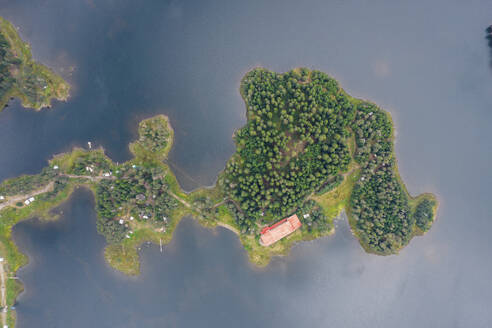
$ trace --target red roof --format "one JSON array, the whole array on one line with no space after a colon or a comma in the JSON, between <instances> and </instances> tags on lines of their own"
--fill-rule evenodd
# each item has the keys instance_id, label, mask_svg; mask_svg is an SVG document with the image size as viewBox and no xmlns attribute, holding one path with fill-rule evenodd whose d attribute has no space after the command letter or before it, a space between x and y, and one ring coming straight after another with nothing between
<instances>
[{"instance_id":1,"label":"red roof","mask_svg":"<svg viewBox=\"0 0 492 328\"><path fill-rule=\"evenodd\" d=\"M299 228L300 228L302 224L296 214L291 216L280 221L269 227L266 227L261 231L260 244L264 246L268 246L274 243L290 234Z\"/></svg>"}]
</instances>

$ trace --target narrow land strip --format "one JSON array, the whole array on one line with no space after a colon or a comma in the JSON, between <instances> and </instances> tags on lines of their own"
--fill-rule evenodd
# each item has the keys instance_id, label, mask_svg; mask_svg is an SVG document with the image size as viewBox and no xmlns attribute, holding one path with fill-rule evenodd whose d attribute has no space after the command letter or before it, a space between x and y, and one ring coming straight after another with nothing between
<instances>
[{"instance_id":1,"label":"narrow land strip","mask_svg":"<svg viewBox=\"0 0 492 328\"><path fill-rule=\"evenodd\" d=\"M1 296L1 304L2 312L1 310L2 322L2 326L5 327L7 326L7 311L6 290L6 283L4 267L4 263L2 260L0 263L0 268Z\"/></svg>"},{"instance_id":2,"label":"narrow land strip","mask_svg":"<svg viewBox=\"0 0 492 328\"><path fill-rule=\"evenodd\" d=\"M1 210L6 207L15 205L15 203L16 203L30 197L36 196L43 193L53 190L54 183L53 182L49 182L45 187L41 188L30 193L12 196L13 197L8 197L6 202L0 204L0 210Z\"/></svg>"}]
</instances>

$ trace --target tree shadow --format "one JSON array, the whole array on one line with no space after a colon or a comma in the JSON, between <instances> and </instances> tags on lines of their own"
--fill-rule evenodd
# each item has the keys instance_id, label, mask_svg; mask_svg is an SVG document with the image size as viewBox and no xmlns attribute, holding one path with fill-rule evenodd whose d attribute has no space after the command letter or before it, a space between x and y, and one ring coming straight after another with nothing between
<instances>
[{"instance_id":1,"label":"tree shadow","mask_svg":"<svg viewBox=\"0 0 492 328\"><path fill-rule=\"evenodd\" d=\"M492 68L492 25L488 26L485 31L486 33L486 37L485 37L488 42L489 50L490 59L489 63L491 70Z\"/></svg>"}]
</instances>

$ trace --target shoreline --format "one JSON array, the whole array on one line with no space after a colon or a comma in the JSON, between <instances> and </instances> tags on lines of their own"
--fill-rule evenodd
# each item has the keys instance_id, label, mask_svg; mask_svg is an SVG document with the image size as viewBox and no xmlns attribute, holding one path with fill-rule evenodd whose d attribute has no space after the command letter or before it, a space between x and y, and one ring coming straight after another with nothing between
<instances>
[{"instance_id":1,"label":"shoreline","mask_svg":"<svg viewBox=\"0 0 492 328\"><path fill-rule=\"evenodd\" d=\"M70 95L70 85L60 75L56 74L53 70L37 61L33 58L31 48L27 42L23 41L13 24L0 16L0 38L5 42L2 48L4 52L2 59L2 63L6 63L10 73L6 77L10 82L5 92L0 98L0 113L10 102L11 98L19 98L22 107L27 108L31 108L36 111L40 111L44 108L51 108L53 99L60 101L67 101ZM20 61L17 63L13 63L14 59ZM35 77L36 84L32 85ZM31 93L35 93L34 97Z\"/></svg>"},{"instance_id":2,"label":"shoreline","mask_svg":"<svg viewBox=\"0 0 492 328\"><path fill-rule=\"evenodd\" d=\"M117 243L107 243L104 249L105 260L112 268L132 277L140 274L140 262L138 250L144 242L168 244L173 238L175 229L184 216L190 216L202 226L209 228L220 226L233 232L238 238L248 255L250 263L257 268L266 267L273 256L284 256L289 254L293 245L303 241L308 241L335 234L334 220L343 212L346 214L351 232L358 240L361 246L368 254L389 255L376 252L363 243L355 227L355 219L351 213L350 202L352 191L360 176L360 167L353 158L355 149L350 150L351 160L341 184L334 189L319 195L308 195L305 200L314 199L326 215L326 219L331 228L326 231L300 229L268 247L261 246L258 242L259 235L242 233L231 210L227 208L226 203L234 200L221 189L220 184L225 174L225 167L218 174L214 185L199 187L189 192L182 189L167 159L174 142L174 131L167 115L159 114L140 121L137 127L138 133L149 122L155 120L159 122L165 121L168 134L164 149L154 152L145 149L141 141L142 135L127 146L134 157L121 164L115 164L106 154L104 148L89 149L74 147L69 151L55 155L49 160L48 168L57 166L61 172L68 169L75 159L90 154L98 154L115 169L126 164L155 166L164 170L164 176L160 177L169 187L167 193L178 201L180 205L171 211L172 224L158 231L155 225L135 221L130 225L136 231L132 236ZM3 221L0 230L0 250L6 251L12 266L9 271L15 275L18 269L26 265L27 257L19 251L11 236L11 230L14 225L22 221L37 217L41 219L56 220L58 215L51 215L50 211L68 200L76 188L84 187L91 191L96 204L98 200L97 183L104 179L113 179L113 177L104 177L101 172L96 175L76 175L68 173L58 173L54 176L67 178L67 183L62 190L58 190L53 199L36 201L32 205L15 208L9 207L8 198L0 208L0 215L6 214L12 217ZM398 181L409 200L409 206L413 209L419 201L425 198L435 200L433 211L433 223L436 219L439 202L438 197L430 193L425 193L412 197L409 193L399 174L398 165L394 148L396 131L390 113L374 105L379 110L383 111L389 118L392 128L391 142L392 146L392 155L395 160L394 171ZM246 125L234 131L234 135L248 124L248 105L244 96L243 79L240 84L240 93L246 108ZM10 289L15 298L7 302L13 304L22 287L12 285ZM340 86L340 93L345 94L354 105L362 101L347 94ZM211 208L203 207L196 202L204 198L212 204ZM40 195L48 194L52 180L41 189ZM418 231L414 231L408 241L397 250L406 246L414 236L419 235ZM25 198L26 194L12 196L16 200ZM12 181L31 176L23 175L6 181ZM236 152L231 155L229 162L238 156ZM14 314L8 317L13 318Z\"/></svg>"}]
</instances>

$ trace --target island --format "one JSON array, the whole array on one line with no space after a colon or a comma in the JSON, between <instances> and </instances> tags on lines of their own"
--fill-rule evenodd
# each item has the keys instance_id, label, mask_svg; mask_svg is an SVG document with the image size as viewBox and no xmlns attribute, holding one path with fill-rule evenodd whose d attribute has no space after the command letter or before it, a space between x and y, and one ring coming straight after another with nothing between
<instances>
[{"instance_id":1,"label":"island","mask_svg":"<svg viewBox=\"0 0 492 328\"><path fill-rule=\"evenodd\" d=\"M49 107L53 98L63 101L66 100L69 94L70 87L61 77L45 66L33 60L29 44L22 41L13 25L8 21L0 16L0 112L6 107L10 99L15 97L20 99L22 106L39 110L44 107Z\"/></svg>"},{"instance_id":2,"label":"island","mask_svg":"<svg viewBox=\"0 0 492 328\"><path fill-rule=\"evenodd\" d=\"M245 75L241 82L240 91L246 105L247 123L233 135L238 148L220 174L216 185L212 188L204 188L188 193L182 191L166 160L173 143L174 133L167 117L160 115L144 120L138 126L138 139L129 145L134 158L124 163L115 163L105 155L104 150L75 148L71 152L54 156L39 174L22 176L4 181L0 186L0 250L6 259L1 265L10 277L28 261L11 240L12 227L20 221L33 217L49 220L58 218L52 209L66 201L75 188L84 187L93 191L97 215L97 229L107 240L105 258L112 267L129 275L137 275L140 270L138 249L143 242L150 242L162 245L170 242L174 230L182 217L190 215L207 227L223 226L238 235L252 263L261 266L267 265L272 256L287 254L294 242L314 239L334 233L333 221L344 210L353 233L367 252L382 255L397 254L413 237L428 232L435 219L438 203L436 197L429 193L411 197L399 175L394 150L394 129L390 115L372 103L349 96L334 79L322 72L301 68L281 74L257 67ZM18 280L6 279L7 305L12 305L22 288ZM13 322L15 313L9 309L7 313L9 322Z\"/></svg>"}]
</instances>

